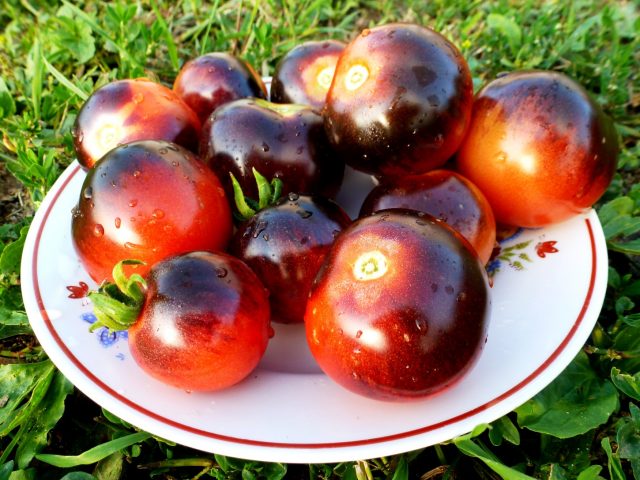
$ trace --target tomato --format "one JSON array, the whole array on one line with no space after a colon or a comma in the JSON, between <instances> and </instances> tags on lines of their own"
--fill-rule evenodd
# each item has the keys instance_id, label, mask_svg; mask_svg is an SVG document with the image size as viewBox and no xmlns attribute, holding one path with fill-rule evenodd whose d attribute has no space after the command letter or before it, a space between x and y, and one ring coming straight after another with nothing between
<instances>
[{"instance_id":1,"label":"tomato","mask_svg":"<svg viewBox=\"0 0 640 480\"><path fill-rule=\"evenodd\" d=\"M94 303L98 324L117 330L128 327L129 345L133 359L147 373L162 382L187 391L211 391L226 388L242 380L257 366L265 351L272 332L270 325L268 293L248 266L239 260L225 253L193 252L163 260L152 267L145 282L138 278L134 284L114 270L115 285L109 285L89 294L89 298ZM118 305L114 308L102 309L105 296ZM122 311L118 311L120 306L124 295L127 299ZM117 285L120 291L113 296L113 288Z\"/></svg>"},{"instance_id":2,"label":"tomato","mask_svg":"<svg viewBox=\"0 0 640 480\"><path fill-rule=\"evenodd\" d=\"M427 28L408 24L389 24L365 30L347 46L339 58L332 84L327 96L324 116L329 139L351 167L382 177L414 175L442 166L458 149L464 137L470 120L473 95L471 75L465 60L455 46L441 35Z\"/></svg>"},{"instance_id":3,"label":"tomato","mask_svg":"<svg viewBox=\"0 0 640 480\"><path fill-rule=\"evenodd\" d=\"M345 44L334 40L326 41L308 41L300 44L291 50L281 59L276 67L271 86L271 101L278 103L293 103L310 105L319 110L324 107L326 96L332 81L339 55L344 50Z\"/></svg>"},{"instance_id":4,"label":"tomato","mask_svg":"<svg viewBox=\"0 0 640 480\"><path fill-rule=\"evenodd\" d=\"M475 99L470 130L457 156L459 171L479 187L488 199L499 222L523 227L539 227L564 220L591 207L606 190L615 172L618 147L616 134L613 125L581 86L563 74L554 72L533 71L511 73L492 81L480 91Z\"/></svg>"},{"instance_id":5,"label":"tomato","mask_svg":"<svg viewBox=\"0 0 640 480\"><path fill-rule=\"evenodd\" d=\"M189 61L183 66L174 82L173 89L196 113L203 124L214 110L220 106L233 100L250 97L267 98L266 88L261 78L248 63L228 53L209 53Z\"/></svg>"},{"instance_id":6,"label":"tomato","mask_svg":"<svg viewBox=\"0 0 640 480\"><path fill-rule=\"evenodd\" d=\"M198 147L201 124L195 113L169 88L146 79L129 79L112 82L96 90L86 101L78 114L72 132L78 160L83 167L90 168L107 152L119 145L139 140L164 140L176 143L195 152Z\"/></svg>"},{"instance_id":7,"label":"tomato","mask_svg":"<svg viewBox=\"0 0 640 480\"><path fill-rule=\"evenodd\" d=\"M283 182L283 193L315 194L331 197L337 193L342 181L344 170L344 162L336 156L326 137L322 116L310 106L289 104L278 104L258 99L241 99L226 104L216 110L204 126L200 149L201 157L220 178L229 196L233 196L229 172L233 174L246 194L253 199L258 197L253 168L268 179L278 178Z\"/></svg>"},{"instance_id":8,"label":"tomato","mask_svg":"<svg viewBox=\"0 0 640 480\"><path fill-rule=\"evenodd\" d=\"M260 211L239 227L230 243L229 251L249 265L270 292L270 301L273 321L284 323L302 323L307 300L311 285L323 261L335 238L350 222L348 215L335 203L321 197L312 197L290 193L277 204Z\"/></svg>"},{"instance_id":9,"label":"tomato","mask_svg":"<svg viewBox=\"0 0 640 480\"><path fill-rule=\"evenodd\" d=\"M93 279L98 283L110 278L113 266L120 260L134 258L146 262L147 267L137 266L138 273L143 273L152 265L169 256L196 250L220 250L225 248L232 231L231 213L224 191L216 176L190 152L174 144L162 141L140 141L118 147L110 151L88 173L83 183L77 207L73 210L72 229L72 240L82 264Z\"/></svg>"},{"instance_id":10,"label":"tomato","mask_svg":"<svg viewBox=\"0 0 640 480\"><path fill-rule=\"evenodd\" d=\"M484 264L488 263L496 243L496 223L490 205L480 190L462 175L446 170L435 170L419 176L414 176L382 182L369 193L361 207L360 216L366 216L377 211L393 208L407 208L427 213L445 222L465 237L471 244Z\"/></svg>"},{"instance_id":11,"label":"tomato","mask_svg":"<svg viewBox=\"0 0 640 480\"><path fill-rule=\"evenodd\" d=\"M391 209L357 220L340 234L329 252L312 288L305 314L306 335L312 353L325 373L345 388L369 397L390 400L424 397L438 392L458 381L473 365L486 341L490 302L486 272L468 242L443 222L423 213L410 210Z\"/></svg>"}]
</instances>

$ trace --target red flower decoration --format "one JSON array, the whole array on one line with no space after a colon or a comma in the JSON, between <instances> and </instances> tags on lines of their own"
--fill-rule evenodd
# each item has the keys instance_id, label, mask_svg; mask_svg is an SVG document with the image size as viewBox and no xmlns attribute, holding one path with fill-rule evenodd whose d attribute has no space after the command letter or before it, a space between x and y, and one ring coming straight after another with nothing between
<instances>
[{"instance_id":1,"label":"red flower decoration","mask_svg":"<svg viewBox=\"0 0 640 480\"><path fill-rule=\"evenodd\" d=\"M67 298L76 299L86 297L88 293L89 289L88 285L84 282L80 281L78 286L74 285L68 286L66 288L70 293Z\"/></svg>"},{"instance_id":2,"label":"red flower decoration","mask_svg":"<svg viewBox=\"0 0 640 480\"><path fill-rule=\"evenodd\" d=\"M546 254L555 253L559 251L555 247L556 241L546 241L544 242L539 242L536 246L536 252L539 257L544 258L546 257Z\"/></svg>"}]
</instances>

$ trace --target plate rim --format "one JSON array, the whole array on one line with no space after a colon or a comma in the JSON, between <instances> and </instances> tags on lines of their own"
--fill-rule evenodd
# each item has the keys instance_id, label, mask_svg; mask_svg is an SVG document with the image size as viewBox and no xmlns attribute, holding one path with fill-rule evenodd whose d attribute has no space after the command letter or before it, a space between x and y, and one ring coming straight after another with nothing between
<instances>
[{"instance_id":1,"label":"plate rim","mask_svg":"<svg viewBox=\"0 0 640 480\"><path fill-rule=\"evenodd\" d=\"M230 446L231 455L268 461L282 461L295 463L330 462L373 457L368 453L364 456L353 455L364 447L381 447L368 450L376 455L382 447L386 453L394 448L383 448L398 441L419 442L420 436L467 422L479 413L489 410L504 415L515 407L502 403L525 390L534 388L534 395L550 383L558 374L544 376L553 365L561 373L574 356L558 365L558 359L572 341L576 341L576 334L596 303L601 305L606 287L606 278L599 270L607 261L607 248L597 250L604 240L601 226L595 216L595 227L590 214L584 218L589 238L591 270L588 286L580 311L563 340L539 366L520 382L481 405L445 420L405 431L369 438L329 442L285 442L236 437L186 425L154 412L119 393L96 376L74 355L58 334L47 312L40 290L38 279L38 256L40 252L40 241L48 219L60 197L68 185L83 168L74 160L62 173L36 213L28 234L22 259L22 292L30 323L32 316L37 314L61 352L76 370L72 372L66 363L60 369L65 375L76 378L80 373L84 378L79 382L85 386L89 383L101 390L100 394L80 388L94 401L105 404L95 399L104 395L120 405L114 412L128 421L136 414L131 423L144 425L143 429L174 431L180 435L193 435L216 443L216 447L226 445ZM203 450L212 451L195 440L181 438L178 442ZM248 456L238 455L236 446L243 452L243 447L253 447ZM411 450L403 442L395 452ZM141 422L138 415L142 415L146 420ZM33 329L37 337L40 329ZM159 422L158 428L152 422ZM226 448L219 448L221 454ZM309 454L301 459L304 452Z\"/></svg>"}]
</instances>

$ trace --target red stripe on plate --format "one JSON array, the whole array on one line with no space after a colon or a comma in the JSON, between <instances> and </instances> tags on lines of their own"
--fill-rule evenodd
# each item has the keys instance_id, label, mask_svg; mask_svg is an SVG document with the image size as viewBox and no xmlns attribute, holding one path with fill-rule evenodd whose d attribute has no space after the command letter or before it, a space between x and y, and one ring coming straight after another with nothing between
<instances>
[{"instance_id":1,"label":"red stripe on plate","mask_svg":"<svg viewBox=\"0 0 640 480\"><path fill-rule=\"evenodd\" d=\"M33 286L40 313L47 328L60 348L72 363L90 380L101 389L130 408L165 425L187 432L214 439L233 443L276 448L316 449L325 448L341 448L388 442L430 432L459 422L490 408L513 395L529 384L546 370L564 350L580 326L589 307L595 284L597 259L594 234L589 219L584 219L589 236L591 249L591 272L588 289L581 309L571 329L560 344L538 368L518 384L497 397L473 409L441 422L390 435L350 441L319 443L295 443L262 441L219 434L185 425L160 415L141 406L118 393L89 371L69 349L58 334L49 317L40 292L37 267L41 236L48 217L60 195L80 169L79 165L70 175L55 194L45 213L37 233L32 261Z\"/></svg>"}]
</instances>

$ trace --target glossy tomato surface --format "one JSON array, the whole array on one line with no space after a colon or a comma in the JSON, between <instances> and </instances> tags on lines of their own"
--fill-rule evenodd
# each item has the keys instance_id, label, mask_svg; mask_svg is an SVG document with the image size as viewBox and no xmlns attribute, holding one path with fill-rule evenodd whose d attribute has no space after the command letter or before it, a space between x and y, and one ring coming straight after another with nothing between
<instances>
[{"instance_id":1,"label":"glossy tomato surface","mask_svg":"<svg viewBox=\"0 0 640 480\"><path fill-rule=\"evenodd\" d=\"M303 321L308 295L313 281L334 239L351 221L347 214L335 203L321 197L300 196L290 192L279 204L261 211L248 221L240 225L230 243L230 252L247 263L270 292L270 301L273 321L285 323L299 323Z\"/></svg>"},{"instance_id":2,"label":"glossy tomato surface","mask_svg":"<svg viewBox=\"0 0 640 480\"><path fill-rule=\"evenodd\" d=\"M155 263L169 256L196 250L220 250L225 248L232 231L231 213L224 191L216 176L190 152L174 144L161 141L141 141L119 147L111 151L89 171L84 181L77 206L73 211L72 226L72 240L83 266L97 283L110 278L113 267L119 260L134 259L146 262L147 266L127 267L129 271L133 268L139 273L144 273Z\"/></svg>"},{"instance_id":3,"label":"glossy tomato surface","mask_svg":"<svg viewBox=\"0 0 640 480\"><path fill-rule=\"evenodd\" d=\"M378 399L393 400L425 397L445 389L461 378L475 362L486 341L490 302L486 273L472 248L459 234L442 222L428 215L409 210L388 210L356 221L339 236L329 253L312 289L305 315L306 334L311 351L325 373L339 384L359 394Z\"/></svg>"},{"instance_id":4,"label":"glossy tomato surface","mask_svg":"<svg viewBox=\"0 0 640 480\"><path fill-rule=\"evenodd\" d=\"M162 261L152 268L147 279L148 286L145 303L137 321L129 330L129 345L133 357L143 370L164 383L190 391L208 391L226 388L242 380L256 367L264 352L272 332L269 321L268 294L251 269L239 260L223 253L195 252Z\"/></svg>"},{"instance_id":5,"label":"glossy tomato surface","mask_svg":"<svg viewBox=\"0 0 640 480\"><path fill-rule=\"evenodd\" d=\"M229 53L210 53L196 58L185 63L175 80L173 87L174 91L195 111L203 124L214 110L225 103L237 99L250 97L267 98L266 88L261 78L248 63L230 54Z\"/></svg>"},{"instance_id":6,"label":"glossy tomato surface","mask_svg":"<svg viewBox=\"0 0 640 480\"><path fill-rule=\"evenodd\" d=\"M448 170L435 170L419 176L406 177L388 182L382 182L369 193L361 207L360 216L366 216L378 211L393 208L406 208L427 213L445 222L465 237L474 248L484 265L488 262L496 243L496 223L490 205L480 190L462 175Z\"/></svg>"},{"instance_id":7,"label":"glossy tomato surface","mask_svg":"<svg viewBox=\"0 0 640 480\"><path fill-rule=\"evenodd\" d=\"M195 152L198 146L201 124L195 113L169 88L146 79L113 81L98 89L86 100L77 117L72 132L75 148L79 163L86 168L90 168L107 152L119 145L140 140L164 140L175 143Z\"/></svg>"},{"instance_id":8,"label":"glossy tomato surface","mask_svg":"<svg viewBox=\"0 0 640 480\"><path fill-rule=\"evenodd\" d=\"M564 220L590 207L606 190L615 171L618 148L616 135L613 125L581 86L563 74L552 72L533 71L512 73L492 81L479 92L475 101L470 130L458 154L458 169L480 188L489 201L499 222L523 227L537 227Z\"/></svg>"},{"instance_id":9,"label":"glossy tomato surface","mask_svg":"<svg viewBox=\"0 0 640 480\"><path fill-rule=\"evenodd\" d=\"M380 176L399 176L420 174L443 165L457 150L466 132L469 123L473 98L471 75L465 60L455 46L441 35L425 27L407 24L390 24L365 30L346 47L338 62L333 82L328 94L324 113L329 139L353 168Z\"/></svg>"},{"instance_id":10,"label":"glossy tomato surface","mask_svg":"<svg viewBox=\"0 0 640 480\"><path fill-rule=\"evenodd\" d=\"M282 58L276 67L271 86L271 101L278 103L293 103L310 105L319 110L324 107L327 94L332 81L338 59L345 47L344 43L333 40L325 41L311 41L305 42L295 47Z\"/></svg>"},{"instance_id":11,"label":"glossy tomato surface","mask_svg":"<svg viewBox=\"0 0 640 480\"><path fill-rule=\"evenodd\" d=\"M289 104L279 104L257 99L241 99L224 105L215 111L204 126L200 149L201 157L218 175L231 199L232 195L230 172L235 176L247 196L257 198L257 188L252 169L256 169L269 180L276 177L283 181L283 193L317 194L330 197L336 194L343 179L344 163L335 154L328 142L320 113L309 106Z\"/></svg>"}]
</instances>

